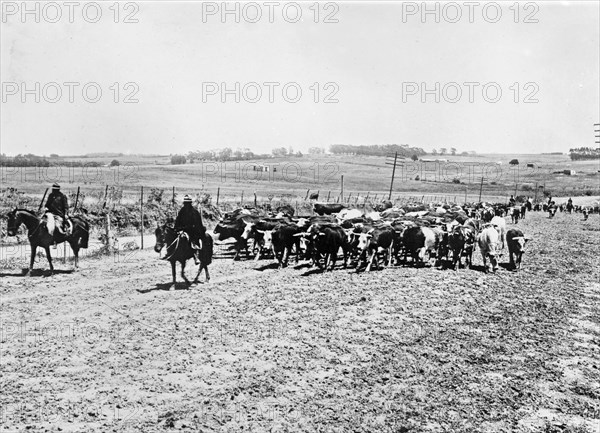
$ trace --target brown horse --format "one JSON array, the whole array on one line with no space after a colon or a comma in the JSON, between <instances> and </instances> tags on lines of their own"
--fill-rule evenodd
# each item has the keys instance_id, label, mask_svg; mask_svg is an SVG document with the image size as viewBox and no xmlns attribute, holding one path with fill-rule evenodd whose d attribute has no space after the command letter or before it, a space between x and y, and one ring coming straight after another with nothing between
<instances>
[{"instance_id":1,"label":"brown horse","mask_svg":"<svg viewBox=\"0 0 600 433\"><path fill-rule=\"evenodd\" d=\"M78 255L80 248L88 248L89 232L89 225L87 221L80 216L73 216L71 219L73 226L72 233L68 236L57 231L53 234L49 233L46 221L38 217L34 212L24 209L15 209L7 214L7 232L9 236L16 236L18 228L23 224L27 229L27 233L31 248L30 266L25 275L32 271L38 246L44 248L46 252L46 256L49 263L51 274L54 272L50 251L50 246L56 243L68 242L74 254L75 259L74 261L76 270L78 267Z\"/></svg>"},{"instance_id":2,"label":"brown horse","mask_svg":"<svg viewBox=\"0 0 600 433\"><path fill-rule=\"evenodd\" d=\"M157 227L155 231L156 243L154 249L158 254L166 245L166 256L162 259L171 262L173 283L176 284L176 263L179 262L181 266L181 277L189 284L184 272L186 261L193 258L194 252L191 246L189 240L184 232L176 232L174 228L168 224L164 224L162 227ZM213 253L213 242L212 238L209 234L205 234L204 238L200 238L201 246L199 255L200 263L194 282L197 283L200 274L203 269L205 270L206 282L210 281L208 266L212 261Z\"/></svg>"}]
</instances>

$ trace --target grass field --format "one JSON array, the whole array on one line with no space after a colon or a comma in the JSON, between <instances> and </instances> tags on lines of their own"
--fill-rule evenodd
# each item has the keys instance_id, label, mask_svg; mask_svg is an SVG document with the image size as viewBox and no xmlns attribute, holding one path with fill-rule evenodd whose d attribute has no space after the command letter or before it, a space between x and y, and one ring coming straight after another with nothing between
<instances>
[{"instance_id":1,"label":"grass field","mask_svg":"<svg viewBox=\"0 0 600 433\"><path fill-rule=\"evenodd\" d=\"M382 198L388 195L393 166L386 165L384 157L343 156L325 155L314 156L308 155L300 158L271 158L263 160L235 162L207 162L172 166L167 157L120 157L120 167L76 168L55 167L45 168L2 168L2 185L41 197L45 188L55 181L60 182L66 191L74 192L79 187L89 197L101 195L106 185L123 189L125 202L139 200L139 187L143 185L146 190L156 187L170 191L174 185L178 194L207 192L215 199L218 188L221 201L240 201L243 192L246 202L252 201L254 192L263 202L271 195L295 200L304 199L308 190L321 192L320 199L336 200L341 191L343 178L344 197L366 196ZM483 200L504 200L511 194L535 196L536 185L541 198L544 186L553 196L600 196L600 161L572 161L565 155L479 155L475 156L444 156L446 163L408 161L397 168L392 197L421 196L442 197L463 202L466 196L468 201L478 201L481 186ZM265 165L271 167L269 172L253 172L253 165ZM554 174L565 169L575 170L576 175ZM516 157L520 162L519 166L511 166L507 163ZM94 158L93 160L108 164L112 158ZM534 168L527 168L528 163L535 164ZM460 184L452 182L459 179Z\"/></svg>"}]
</instances>

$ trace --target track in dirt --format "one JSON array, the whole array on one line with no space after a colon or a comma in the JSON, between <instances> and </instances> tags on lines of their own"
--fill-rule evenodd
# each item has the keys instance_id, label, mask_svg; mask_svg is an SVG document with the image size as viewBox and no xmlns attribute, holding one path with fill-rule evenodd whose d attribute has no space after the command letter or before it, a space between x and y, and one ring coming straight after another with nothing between
<instances>
[{"instance_id":1,"label":"track in dirt","mask_svg":"<svg viewBox=\"0 0 600 433\"><path fill-rule=\"evenodd\" d=\"M573 431L594 431L600 420L600 330L599 285L600 226L597 214L584 223L579 215L558 214L552 221L544 214L532 213L517 225L532 237L520 274L501 269L494 275L474 270L453 271L430 268L395 267L362 275L340 269L326 274L307 272L309 268L274 270L266 262L215 260L211 266L212 282L178 290L163 290L170 279L170 266L150 251L141 251L122 263L106 259L84 260L80 272L43 277L2 276L2 401L4 432L18 429L78 431L229 431L243 429L253 431L432 431L530 432L570 426ZM474 263L482 264L478 251Z\"/></svg>"}]
</instances>

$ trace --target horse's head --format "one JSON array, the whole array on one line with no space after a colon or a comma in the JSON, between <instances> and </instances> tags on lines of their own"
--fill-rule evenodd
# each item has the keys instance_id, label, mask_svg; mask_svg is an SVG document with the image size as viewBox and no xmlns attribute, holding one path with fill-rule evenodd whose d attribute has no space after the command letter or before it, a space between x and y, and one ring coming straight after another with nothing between
<instances>
[{"instance_id":1,"label":"horse's head","mask_svg":"<svg viewBox=\"0 0 600 433\"><path fill-rule=\"evenodd\" d=\"M19 214L17 209L16 209L12 211L10 211L7 215L7 232L9 236L16 236L17 234L18 229L22 222Z\"/></svg>"},{"instance_id":2,"label":"horse's head","mask_svg":"<svg viewBox=\"0 0 600 433\"><path fill-rule=\"evenodd\" d=\"M154 248L155 252L160 253L165 244L164 236L165 230L165 226L158 226L155 230L155 234L156 242Z\"/></svg>"}]
</instances>

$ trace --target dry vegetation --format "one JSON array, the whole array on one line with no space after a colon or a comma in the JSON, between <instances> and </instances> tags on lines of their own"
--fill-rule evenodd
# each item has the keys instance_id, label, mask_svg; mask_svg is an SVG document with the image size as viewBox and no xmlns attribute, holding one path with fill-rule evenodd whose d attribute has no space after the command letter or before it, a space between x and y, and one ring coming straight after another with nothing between
<instances>
[{"instance_id":1,"label":"dry vegetation","mask_svg":"<svg viewBox=\"0 0 600 433\"><path fill-rule=\"evenodd\" d=\"M216 259L211 268L212 282L174 291L164 290L170 280L170 267L149 250L137 251L126 257L84 260L80 273L63 272L50 278L19 276L20 268L2 275L2 352L1 401L5 431L212 431L553 432L597 432L600 426L600 266L600 227L598 214L583 222L580 214L559 214L551 221L545 214L533 213L518 224L532 239L520 274L501 269L495 275L484 274L480 269L453 271L430 268L395 267L364 275L340 269L328 274L313 273L307 268L276 270L267 262L235 262ZM478 251L474 264L482 264Z\"/></svg>"}]
</instances>

